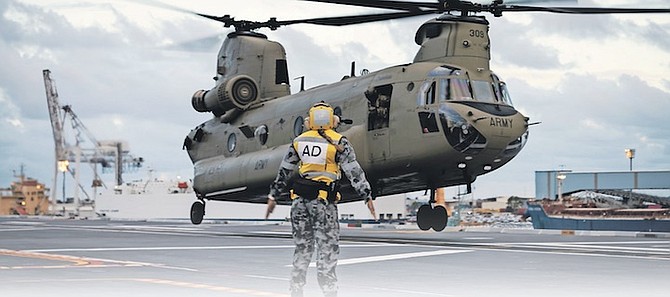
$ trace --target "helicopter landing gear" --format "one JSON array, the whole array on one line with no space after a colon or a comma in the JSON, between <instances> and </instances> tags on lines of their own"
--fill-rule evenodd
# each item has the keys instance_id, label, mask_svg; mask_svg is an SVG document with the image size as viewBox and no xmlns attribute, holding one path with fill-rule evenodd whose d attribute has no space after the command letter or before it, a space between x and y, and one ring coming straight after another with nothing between
<instances>
[{"instance_id":1,"label":"helicopter landing gear","mask_svg":"<svg viewBox=\"0 0 670 297\"><path fill-rule=\"evenodd\" d=\"M190 212L190 219L192 223L192 224L199 225L202 221L204 217L205 211L205 201L200 199L199 199L192 204Z\"/></svg>"},{"instance_id":2,"label":"helicopter landing gear","mask_svg":"<svg viewBox=\"0 0 670 297\"><path fill-rule=\"evenodd\" d=\"M441 197L440 201L435 201L435 189L431 189L431 197L429 203L424 205L420 206L417 213L417 224L420 230L426 231L432 228L433 229L438 232L442 231L446 226L448 218L448 214L446 208L440 204L444 203L444 196ZM438 203L434 208L432 204L438 202Z\"/></svg>"}]
</instances>

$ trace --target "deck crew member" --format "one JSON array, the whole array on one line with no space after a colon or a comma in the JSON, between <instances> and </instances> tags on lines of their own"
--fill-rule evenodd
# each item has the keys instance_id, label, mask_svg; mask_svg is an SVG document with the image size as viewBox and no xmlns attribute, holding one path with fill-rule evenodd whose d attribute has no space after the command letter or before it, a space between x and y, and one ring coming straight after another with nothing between
<instances>
[{"instance_id":1,"label":"deck crew member","mask_svg":"<svg viewBox=\"0 0 670 297\"><path fill-rule=\"evenodd\" d=\"M339 229L337 203L340 197L338 190L341 173L344 173L357 193L363 198L374 218L376 218L371 188L360 165L356 160L353 148L346 138L334 130L339 125L339 119L329 104L321 102L313 105L305 122L305 127L310 129L294 139L283 160L276 178L269 189L267 218L276 204L275 197L290 190L292 200L291 213L292 233L295 245L290 286L292 296L303 296L303 287L306 282L306 275L316 244L317 279L325 297L337 296L337 283L336 268L339 251ZM289 179L297 168L298 175L289 187Z\"/></svg>"}]
</instances>

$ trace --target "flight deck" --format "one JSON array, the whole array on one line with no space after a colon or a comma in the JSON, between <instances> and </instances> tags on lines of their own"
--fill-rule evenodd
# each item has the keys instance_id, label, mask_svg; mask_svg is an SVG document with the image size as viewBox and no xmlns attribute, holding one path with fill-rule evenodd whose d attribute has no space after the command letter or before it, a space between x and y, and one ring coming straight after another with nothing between
<instances>
[{"instance_id":1,"label":"flight deck","mask_svg":"<svg viewBox=\"0 0 670 297\"><path fill-rule=\"evenodd\" d=\"M40 219L4 217L0 221L0 291L5 296L289 296L288 285L293 248L290 232L290 224L278 222L208 222L195 226L188 222ZM421 231L411 226L376 225L353 228L342 225L341 250L338 268L340 296L630 296L668 296L667 277L670 272L670 234L594 232L582 233L521 230L470 230L449 229L443 232ZM322 296L317 284L315 268L310 268L305 296Z\"/></svg>"}]
</instances>

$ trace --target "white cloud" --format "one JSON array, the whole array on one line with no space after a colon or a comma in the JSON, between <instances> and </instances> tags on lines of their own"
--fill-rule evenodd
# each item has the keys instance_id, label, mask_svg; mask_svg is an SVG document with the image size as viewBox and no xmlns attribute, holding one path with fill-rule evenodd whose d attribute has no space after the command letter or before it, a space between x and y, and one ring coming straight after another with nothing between
<instances>
[{"instance_id":1,"label":"white cloud","mask_svg":"<svg viewBox=\"0 0 670 297\"><path fill-rule=\"evenodd\" d=\"M594 119L583 119L581 122L582 126L594 130L604 130L605 127L601 124L596 122Z\"/></svg>"},{"instance_id":2,"label":"white cloud","mask_svg":"<svg viewBox=\"0 0 670 297\"><path fill-rule=\"evenodd\" d=\"M186 14L139 4L132 1L11 0L0 2L0 55L4 59L0 72L1 131L19 128L26 137L20 139L1 137L0 158L29 162L28 174L48 181L52 175L53 144L41 74L41 69L50 68L57 83L61 104L70 104L97 139L123 139L128 141L134 154L145 157L148 166L171 175L191 176L192 167L180 144L190 129L212 116L193 111L189 101L194 90L211 88L219 42L229 29L222 29L220 24ZM636 169L668 169L670 134L667 128L667 112L670 108L670 53L668 17L647 15L620 17L508 13L502 18L490 18L493 56L492 69L507 81L516 106L534 121L544 122L531 128L529 143L517 158L497 171L479 178L475 186L480 196L508 194L533 195L533 171L556 168L562 163L576 170L614 170L628 167L622 151L626 147L637 147ZM374 70L411 61L418 47L414 42L414 32L426 18L414 19L340 28L300 25L260 31L285 45L291 77L306 75L307 86L335 82L349 72L349 63L356 60L358 69ZM265 20L271 17L294 19L366 12L371 10L299 1L194 1L164 0L169 4L213 15L232 14L238 19ZM0 168L0 187L12 181L10 173L18 164L3 162ZM654 1L655 6L667 6L666 1ZM602 5L615 5L608 1L597 1ZM639 6L652 5L638 0ZM199 39L203 44L187 43Z\"/></svg>"},{"instance_id":3,"label":"white cloud","mask_svg":"<svg viewBox=\"0 0 670 297\"><path fill-rule=\"evenodd\" d=\"M3 127L4 125L0 124L1 129L0 130L5 131L10 131L15 130L11 128L16 128L20 129L24 128L24 124L21 120L20 113L16 105L11 101L6 92L1 86L0 89L0 108L0 119L11 127Z\"/></svg>"}]
</instances>

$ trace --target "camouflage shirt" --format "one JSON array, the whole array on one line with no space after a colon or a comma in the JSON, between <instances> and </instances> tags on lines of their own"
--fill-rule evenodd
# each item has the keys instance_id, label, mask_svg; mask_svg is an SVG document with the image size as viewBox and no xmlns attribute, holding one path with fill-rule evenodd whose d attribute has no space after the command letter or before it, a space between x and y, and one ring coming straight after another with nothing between
<instances>
[{"instance_id":1,"label":"camouflage shirt","mask_svg":"<svg viewBox=\"0 0 670 297\"><path fill-rule=\"evenodd\" d=\"M372 193L370 185L365 176L365 174L359 163L357 162L354 150L349 141L343 136L338 143L343 147L343 152L336 152L335 159L341 170L349 180L352 186L359 196L365 200L372 199ZM300 160L299 156L293 145L289 145L288 150L281 163L278 174L270 188L270 195L277 198L283 193L288 192L287 183L298 167Z\"/></svg>"}]
</instances>

